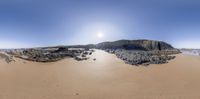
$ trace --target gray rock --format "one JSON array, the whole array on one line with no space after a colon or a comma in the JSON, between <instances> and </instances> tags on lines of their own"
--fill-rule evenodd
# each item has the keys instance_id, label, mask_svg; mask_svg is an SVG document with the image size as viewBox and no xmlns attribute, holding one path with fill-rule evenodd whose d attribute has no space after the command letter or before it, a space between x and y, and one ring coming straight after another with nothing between
<instances>
[{"instance_id":1,"label":"gray rock","mask_svg":"<svg viewBox=\"0 0 200 99\"><path fill-rule=\"evenodd\" d=\"M19 58L31 61L40 62L52 62L60 60L66 58L73 58L78 61L82 60L86 60L89 59L85 56L89 54L88 52L82 49L78 49L78 48L68 50L67 48L63 47L55 47L53 48L39 48L23 49L11 50L7 52L9 54ZM82 57L77 57L80 56Z\"/></svg>"},{"instance_id":2,"label":"gray rock","mask_svg":"<svg viewBox=\"0 0 200 99\"><path fill-rule=\"evenodd\" d=\"M169 56L172 55L168 52L164 52L152 51L140 51L130 50L118 49L114 51L111 48L111 51L109 51L109 49L104 50L107 52L115 52L114 53L118 58L122 59L125 63L133 65L141 65L156 64L162 64L166 63L170 60L174 59L176 57L174 56Z\"/></svg>"},{"instance_id":3,"label":"gray rock","mask_svg":"<svg viewBox=\"0 0 200 99\"><path fill-rule=\"evenodd\" d=\"M154 50L174 50L174 52L179 53L180 51L174 48L169 44L161 41L147 40L118 40L120 41L109 42L105 42L97 44L96 47L98 49L104 49L102 50L111 49L115 50L118 49L133 50L151 51ZM112 53L112 50L108 50L111 51Z\"/></svg>"}]
</instances>

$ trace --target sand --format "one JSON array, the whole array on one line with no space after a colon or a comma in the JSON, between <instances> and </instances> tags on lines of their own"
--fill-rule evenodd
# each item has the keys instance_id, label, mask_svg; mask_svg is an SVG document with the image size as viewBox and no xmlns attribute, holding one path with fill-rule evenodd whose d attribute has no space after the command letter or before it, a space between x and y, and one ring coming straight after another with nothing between
<instances>
[{"instance_id":1,"label":"sand","mask_svg":"<svg viewBox=\"0 0 200 99\"><path fill-rule=\"evenodd\" d=\"M89 60L79 62L72 59L65 59L57 62L51 63L41 63L31 62L19 59L14 59L17 61L8 64L4 60L0 60L0 99L200 99L200 58L196 56L189 56L181 54L176 56L178 57L167 64L160 65L138 66L134 66L126 64L121 60L114 55L101 51L97 50L91 57ZM93 61L94 56L98 60Z\"/></svg>"}]
</instances>

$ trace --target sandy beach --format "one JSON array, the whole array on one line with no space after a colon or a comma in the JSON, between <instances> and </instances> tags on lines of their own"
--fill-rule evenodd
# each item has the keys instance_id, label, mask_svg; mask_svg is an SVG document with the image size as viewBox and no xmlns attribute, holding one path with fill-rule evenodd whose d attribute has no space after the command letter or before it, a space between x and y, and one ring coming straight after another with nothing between
<instances>
[{"instance_id":1,"label":"sandy beach","mask_svg":"<svg viewBox=\"0 0 200 99\"><path fill-rule=\"evenodd\" d=\"M0 99L199 99L200 97L200 57L195 56L191 56L180 54L173 60L166 64L159 65L139 66L134 66L126 64L121 60L116 57L115 55L107 53L103 51L97 50L93 54L89 60L83 61L77 61L71 58L62 60L57 62L47 63L40 63L27 61L15 58L16 62L7 63L3 60L0 60ZM92 60L96 57L96 61Z\"/></svg>"}]
</instances>

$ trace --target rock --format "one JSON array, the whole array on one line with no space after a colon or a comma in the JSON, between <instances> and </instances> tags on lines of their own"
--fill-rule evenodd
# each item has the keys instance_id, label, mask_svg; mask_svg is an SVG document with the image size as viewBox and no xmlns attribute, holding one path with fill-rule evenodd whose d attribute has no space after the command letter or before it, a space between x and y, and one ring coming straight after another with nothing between
<instances>
[{"instance_id":1,"label":"rock","mask_svg":"<svg viewBox=\"0 0 200 99\"><path fill-rule=\"evenodd\" d=\"M92 53L96 51L94 49L90 49L90 50Z\"/></svg>"},{"instance_id":2,"label":"rock","mask_svg":"<svg viewBox=\"0 0 200 99\"><path fill-rule=\"evenodd\" d=\"M60 60L66 58L73 58L78 61L82 60L86 60L89 59L85 56L89 54L90 53L81 48L76 48L72 49L74 48L69 49L65 47L56 47L50 48L52 47L47 47L45 48L39 48L23 49L19 49L9 50L8 52L9 54L19 58L31 61L40 62L52 62Z\"/></svg>"},{"instance_id":3,"label":"rock","mask_svg":"<svg viewBox=\"0 0 200 99\"><path fill-rule=\"evenodd\" d=\"M133 65L142 65L157 64L162 64L166 63L170 60L174 59L176 57L174 56L169 56L172 55L168 53L168 54L163 52L153 51L141 51L129 50L117 49L116 51L115 49L114 53L118 58L122 59L125 63ZM112 52L114 51L109 51L108 49L104 51L110 52Z\"/></svg>"},{"instance_id":4,"label":"rock","mask_svg":"<svg viewBox=\"0 0 200 99\"><path fill-rule=\"evenodd\" d=\"M160 50L174 50L174 52L179 53L180 53L180 51L174 48L169 44L161 41L147 40L118 40L120 41L109 42L105 42L97 44L96 47L98 49L102 49L104 50L109 49L113 49L108 51L114 52L112 51L118 49L133 50L140 50L145 51Z\"/></svg>"},{"instance_id":5,"label":"rock","mask_svg":"<svg viewBox=\"0 0 200 99\"><path fill-rule=\"evenodd\" d=\"M94 45L94 44L85 45L65 46L48 47L38 48L20 49L16 49L6 50L7 53L12 56L31 61L40 62L51 62L58 61L65 58L73 58L78 61L82 60L86 60L88 59L87 55L91 55L95 51L94 48L104 50L109 53L115 54L118 58L122 59L125 63L134 65L147 64L160 64L165 63L174 58L176 57L168 56L175 54L180 53L180 51L174 48L169 44L161 41L145 40L118 40L120 41L109 42L105 42ZM97 59L93 59L94 61ZM6 60L9 61L9 59Z\"/></svg>"},{"instance_id":6,"label":"rock","mask_svg":"<svg viewBox=\"0 0 200 99\"><path fill-rule=\"evenodd\" d=\"M84 54L80 55L83 57L86 57L86 55Z\"/></svg>"},{"instance_id":7,"label":"rock","mask_svg":"<svg viewBox=\"0 0 200 99\"><path fill-rule=\"evenodd\" d=\"M13 56L9 55L8 54L4 52L0 52L0 58L5 60L7 63L14 62L16 61L14 59Z\"/></svg>"},{"instance_id":8,"label":"rock","mask_svg":"<svg viewBox=\"0 0 200 99\"><path fill-rule=\"evenodd\" d=\"M77 56L76 58L75 56L75 60L80 61L82 60L82 58Z\"/></svg>"},{"instance_id":9,"label":"rock","mask_svg":"<svg viewBox=\"0 0 200 99\"><path fill-rule=\"evenodd\" d=\"M77 56L76 55L75 60L80 61L90 59L86 57Z\"/></svg>"},{"instance_id":10,"label":"rock","mask_svg":"<svg viewBox=\"0 0 200 99\"><path fill-rule=\"evenodd\" d=\"M83 52L84 55L88 55L89 53L86 51Z\"/></svg>"},{"instance_id":11,"label":"rock","mask_svg":"<svg viewBox=\"0 0 200 99\"><path fill-rule=\"evenodd\" d=\"M162 64L166 63L170 60L175 58L175 56L169 56L175 54L179 54L180 52L179 50L174 48L169 44L161 41L147 40L120 40L118 41L110 42L106 42L100 43L96 45L96 48L104 50L109 53L114 54L119 58L123 60L125 63L135 65L140 65L145 64L143 65L150 64Z\"/></svg>"}]
</instances>

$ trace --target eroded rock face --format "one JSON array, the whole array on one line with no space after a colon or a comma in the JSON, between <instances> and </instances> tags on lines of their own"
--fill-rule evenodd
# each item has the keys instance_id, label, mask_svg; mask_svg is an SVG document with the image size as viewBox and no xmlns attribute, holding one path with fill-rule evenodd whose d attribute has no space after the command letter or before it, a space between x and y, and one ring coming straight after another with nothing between
<instances>
[{"instance_id":1,"label":"eroded rock face","mask_svg":"<svg viewBox=\"0 0 200 99\"><path fill-rule=\"evenodd\" d=\"M145 51L160 50L175 50L171 45L161 41L147 40L121 40L117 41L111 42L106 42L100 43L96 45L96 48L101 49L118 49L133 50L141 50Z\"/></svg>"}]
</instances>

